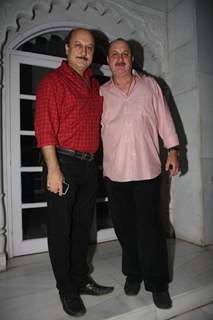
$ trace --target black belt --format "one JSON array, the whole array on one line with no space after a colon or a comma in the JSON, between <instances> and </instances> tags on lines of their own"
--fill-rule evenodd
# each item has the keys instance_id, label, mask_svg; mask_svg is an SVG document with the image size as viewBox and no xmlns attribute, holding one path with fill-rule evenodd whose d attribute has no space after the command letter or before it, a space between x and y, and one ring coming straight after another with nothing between
<instances>
[{"instance_id":1,"label":"black belt","mask_svg":"<svg viewBox=\"0 0 213 320\"><path fill-rule=\"evenodd\" d=\"M80 159L80 160L84 160L89 161L89 162L93 160L95 156L95 154L84 152L76 151L71 149L63 148L56 148L57 153L68 156Z\"/></svg>"}]
</instances>

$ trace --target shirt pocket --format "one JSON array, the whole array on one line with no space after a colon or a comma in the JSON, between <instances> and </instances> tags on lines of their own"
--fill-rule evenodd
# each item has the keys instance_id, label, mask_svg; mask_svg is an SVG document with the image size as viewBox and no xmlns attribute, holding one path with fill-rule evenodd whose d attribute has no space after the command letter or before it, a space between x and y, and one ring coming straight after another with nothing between
<instances>
[{"instance_id":1,"label":"shirt pocket","mask_svg":"<svg viewBox=\"0 0 213 320\"><path fill-rule=\"evenodd\" d=\"M132 120L135 127L138 133L140 132L140 136L143 135L141 136L152 138L156 136L157 124L157 118L152 103L149 101L145 102L140 100L136 102L134 110L132 114L133 120Z\"/></svg>"},{"instance_id":2,"label":"shirt pocket","mask_svg":"<svg viewBox=\"0 0 213 320\"><path fill-rule=\"evenodd\" d=\"M106 125L117 124L121 122L119 121L123 121L125 113L124 103L119 102L121 101L113 100L108 100L104 98L103 107L102 120L102 124Z\"/></svg>"}]
</instances>

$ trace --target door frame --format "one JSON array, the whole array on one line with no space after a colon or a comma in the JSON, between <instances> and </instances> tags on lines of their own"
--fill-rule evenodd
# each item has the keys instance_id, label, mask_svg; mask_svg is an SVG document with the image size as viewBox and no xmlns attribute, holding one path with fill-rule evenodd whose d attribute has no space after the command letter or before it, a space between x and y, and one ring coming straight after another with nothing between
<instances>
[{"instance_id":1,"label":"door frame","mask_svg":"<svg viewBox=\"0 0 213 320\"><path fill-rule=\"evenodd\" d=\"M26 171L21 168L21 157L20 153L21 151L20 138L21 134L20 125L20 102L21 94L19 93L20 83L20 63L31 65L47 67L53 69L60 65L62 58L29 53L13 50L9 56L10 76L10 81L9 85L11 94L9 104L11 110L8 110L7 117L10 121L10 127L9 125L10 132L7 139L7 144L10 151L8 155L10 166L10 180L8 185L11 186L10 193L8 189L8 200L11 204L11 220L10 233L12 245L12 256L48 251L46 238L27 240L22 241L22 208L33 207L40 207L47 206L43 203L38 203L29 205L27 204L22 204L21 199L21 173ZM30 166L27 171L32 170L34 173L42 170L41 166L34 169Z\"/></svg>"}]
</instances>

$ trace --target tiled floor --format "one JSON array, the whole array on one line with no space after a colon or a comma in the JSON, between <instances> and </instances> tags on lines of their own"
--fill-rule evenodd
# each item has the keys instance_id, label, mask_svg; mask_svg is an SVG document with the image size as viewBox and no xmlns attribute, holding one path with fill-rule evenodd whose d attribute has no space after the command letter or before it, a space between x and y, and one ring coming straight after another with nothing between
<instances>
[{"instance_id":1,"label":"tiled floor","mask_svg":"<svg viewBox=\"0 0 213 320\"><path fill-rule=\"evenodd\" d=\"M187 312L181 315L174 318L172 319L177 320L213 320L213 303L211 303L205 306L189 312Z\"/></svg>"},{"instance_id":2,"label":"tiled floor","mask_svg":"<svg viewBox=\"0 0 213 320\"><path fill-rule=\"evenodd\" d=\"M111 294L99 297L83 296L83 299L87 308L87 312L83 319L88 320L116 319L125 320L155 320L153 319L162 320L173 318L179 320L204 320L213 319L212 308L212 304L196 311L199 313L193 313L193 318L186 318L190 316L187 312L181 318L175 317L178 315L202 305L206 305L213 300L213 247L203 248L178 240L169 240L168 246L170 259L171 273L173 280L170 286L170 292L173 299L173 308L167 311L163 311L156 308L153 304L151 294L145 291L143 285L139 294L135 297L126 297L123 291L124 278L121 272L121 252L120 247L117 241L100 244L95 248L91 246L90 253L94 251L93 262L94 269L93 276L100 284L114 285L115 289ZM50 265L48 253L40 254L15 258L10 260L7 271L0 273L0 320L63 320L71 318L63 312L55 286L55 283Z\"/></svg>"}]
</instances>

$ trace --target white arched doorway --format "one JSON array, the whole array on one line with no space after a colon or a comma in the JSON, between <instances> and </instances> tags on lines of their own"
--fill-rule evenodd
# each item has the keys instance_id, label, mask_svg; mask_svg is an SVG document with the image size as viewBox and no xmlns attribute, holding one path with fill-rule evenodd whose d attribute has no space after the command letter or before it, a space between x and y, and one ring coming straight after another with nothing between
<instances>
[{"instance_id":1,"label":"white arched doorway","mask_svg":"<svg viewBox=\"0 0 213 320\"><path fill-rule=\"evenodd\" d=\"M133 39L144 45L145 66L148 72L164 76L167 72L167 64L163 54L166 47L164 42L159 41L152 31L152 25L148 19L142 24L143 28L140 32L136 31L140 23L140 19L133 21L125 11L125 18L118 14L119 8L109 9L102 5L103 1L96 2L91 6L84 1L73 2L71 6L65 7L61 5L53 5L48 9L44 6L35 6L34 10L35 14L34 20L19 19L20 29L16 32L10 32L4 49L5 62L4 73L5 88L3 106L4 127L3 132L3 146L4 152L3 156L4 168L4 182L6 193L6 210L8 245L8 251L10 256L46 251L47 247L45 237L34 236L32 231L30 235L25 231L28 230L29 216L33 221L33 215L38 223L38 215L42 219L39 224L42 232L44 227L43 218L46 205L40 193L40 184L33 189L33 198L29 191L32 184L40 183L41 179L36 178L41 172L41 167L30 162L34 150L28 148L34 135L33 129L29 127L30 123L23 116L27 112L32 113L35 96L33 91L28 91L24 88L29 68L34 76L34 90L39 77L49 69L57 67L60 63L61 58L30 52L25 52L18 50L22 45L39 36L49 33L65 32L74 27L81 26L101 31L110 39L121 37ZM109 239L114 237L111 231L102 238ZM27 105L30 106L30 111L26 111ZM103 66L103 71L107 70Z\"/></svg>"}]
</instances>

